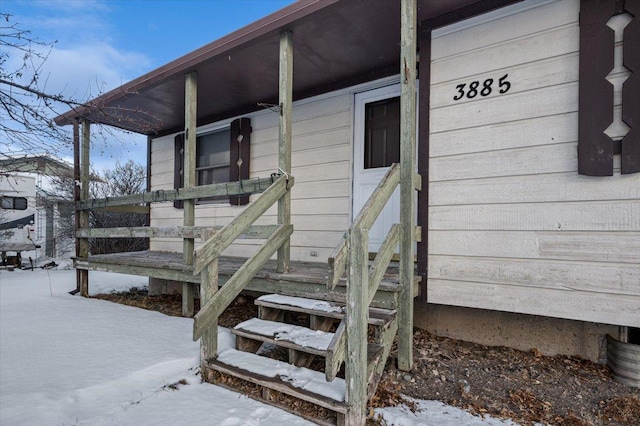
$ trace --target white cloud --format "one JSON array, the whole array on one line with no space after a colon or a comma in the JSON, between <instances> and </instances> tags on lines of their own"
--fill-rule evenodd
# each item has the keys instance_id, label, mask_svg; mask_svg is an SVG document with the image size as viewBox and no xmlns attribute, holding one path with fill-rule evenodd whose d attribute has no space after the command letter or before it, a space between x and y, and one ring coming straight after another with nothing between
<instances>
[{"instance_id":1,"label":"white cloud","mask_svg":"<svg viewBox=\"0 0 640 426\"><path fill-rule=\"evenodd\" d=\"M117 27L110 20L108 3L98 0L54 0L21 2L8 0L7 10L20 27L31 31L31 36L43 42L57 41L49 53L41 46L37 48L49 55L39 71L41 89L50 94L61 94L78 101L86 101L103 93L114 89L142 73L150 67L151 61L147 55L114 44ZM131 157L142 164L146 164L146 136L127 134L116 130L106 135L107 145L98 137L93 138L96 143L92 150L92 164L98 171L110 166L118 159L122 162ZM22 55L16 51L5 65L7 70L16 69L22 65ZM70 157L72 152L59 152L59 156ZM58 113L65 113L67 108L61 108ZM25 83L32 77L25 74Z\"/></svg>"},{"instance_id":2,"label":"white cloud","mask_svg":"<svg viewBox=\"0 0 640 426\"><path fill-rule=\"evenodd\" d=\"M47 84L49 89L54 92L64 91L64 95L84 99L88 96L93 97L117 87L137 76L140 70L148 66L149 60L144 54L119 49L106 43L96 43L89 45L80 45L56 48L51 53L43 68L48 78Z\"/></svg>"}]
</instances>

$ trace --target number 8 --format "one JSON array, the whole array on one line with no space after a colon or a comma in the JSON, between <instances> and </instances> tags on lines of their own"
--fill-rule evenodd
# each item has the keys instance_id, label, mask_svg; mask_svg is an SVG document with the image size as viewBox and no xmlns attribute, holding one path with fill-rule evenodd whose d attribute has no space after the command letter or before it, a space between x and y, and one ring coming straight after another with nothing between
<instances>
[{"instance_id":1,"label":"number 8","mask_svg":"<svg viewBox=\"0 0 640 426\"><path fill-rule=\"evenodd\" d=\"M480 93L482 96L486 96L490 95L492 91L491 86L494 80L491 77L483 82L483 87Z\"/></svg>"}]
</instances>

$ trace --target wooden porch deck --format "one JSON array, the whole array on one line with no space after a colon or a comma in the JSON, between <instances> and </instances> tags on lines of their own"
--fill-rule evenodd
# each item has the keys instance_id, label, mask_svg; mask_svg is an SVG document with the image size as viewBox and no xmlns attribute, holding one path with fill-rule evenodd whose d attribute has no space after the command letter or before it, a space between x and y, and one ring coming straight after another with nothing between
<instances>
[{"instance_id":1,"label":"wooden porch deck","mask_svg":"<svg viewBox=\"0 0 640 426\"><path fill-rule=\"evenodd\" d=\"M346 277L341 279L333 290L327 289L328 267L327 262L290 261L290 273L277 273L276 268L276 260L269 260L251 281L245 290L266 293L273 293L345 303ZM200 284L200 274L193 275L193 267L184 264L182 253L149 251L91 255L87 258L74 258L76 268L84 270L96 270L146 276L156 278ZM372 307L388 309L397 309L399 286L398 264L392 263L387 270L372 303ZM248 259L239 257L221 256L219 260L219 284L223 285L242 265ZM416 297L418 289L417 282L414 289Z\"/></svg>"}]
</instances>

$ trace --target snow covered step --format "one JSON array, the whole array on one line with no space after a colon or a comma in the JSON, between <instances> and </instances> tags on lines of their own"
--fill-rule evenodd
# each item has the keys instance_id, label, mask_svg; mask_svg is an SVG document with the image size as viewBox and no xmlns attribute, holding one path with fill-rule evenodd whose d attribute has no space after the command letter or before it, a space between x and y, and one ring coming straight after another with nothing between
<instances>
[{"instance_id":1,"label":"snow covered step","mask_svg":"<svg viewBox=\"0 0 640 426\"><path fill-rule=\"evenodd\" d=\"M346 413L347 409L345 403L345 383L343 379L338 378L331 382L327 382L323 373L300 367L254 354L231 349L227 349L219 353L217 360L208 361L208 367L223 373L231 375L250 382L312 403L339 413Z\"/></svg>"},{"instance_id":2,"label":"snow covered step","mask_svg":"<svg viewBox=\"0 0 640 426\"><path fill-rule=\"evenodd\" d=\"M298 351L316 355L325 355L328 347L333 337L333 333L317 330L312 330L308 328L284 323L280 322L268 321L256 318L252 318L237 325L232 332L238 336L256 341L266 342Z\"/></svg>"},{"instance_id":3,"label":"snow covered step","mask_svg":"<svg viewBox=\"0 0 640 426\"><path fill-rule=\"evenodd\" d=\"M261 308L273 309L277 309L285 311L299 312L322 317L341 319L344 317L345 309L342 305L332 302L306 298L296 297L274 294L270 294L262 296L255 300L255 304ZM369 308L369 323L373 325L381 326L390 321L397 311L377 308Z\"/></svg>"}]
</instances>

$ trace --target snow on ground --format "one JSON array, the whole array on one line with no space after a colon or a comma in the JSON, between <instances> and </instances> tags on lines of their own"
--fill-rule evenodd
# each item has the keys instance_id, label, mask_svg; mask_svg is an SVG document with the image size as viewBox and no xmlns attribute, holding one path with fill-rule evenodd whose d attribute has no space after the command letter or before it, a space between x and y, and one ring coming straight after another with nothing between
<instances>
[{"instance_id":1,"label":"snow on ground","mask_svg":"<svg viewBox=\"0 0 640 426\"><path fill-rule=\"evenodd\" d=\"M307 421L280 410L211 384L201 383L197 372L199 345L191 340L193 320L166 316L159 313L68 294L75 286L75 270L40 270L31 271L0 271L0 425L92 425L109 425L204 424L224 426L257 425L311 425ZM482 424L503 425L499 420L474 417L464 411L432 401L418 401L422 411L414 415L404 406L377 410L389 426ZM92 293L146 286L147 278L90 271L90 286ZM234 340L226 330L221 333L221 348Z\"/></svg>"}]
</instances>

